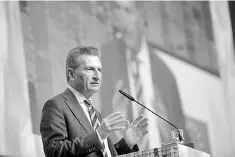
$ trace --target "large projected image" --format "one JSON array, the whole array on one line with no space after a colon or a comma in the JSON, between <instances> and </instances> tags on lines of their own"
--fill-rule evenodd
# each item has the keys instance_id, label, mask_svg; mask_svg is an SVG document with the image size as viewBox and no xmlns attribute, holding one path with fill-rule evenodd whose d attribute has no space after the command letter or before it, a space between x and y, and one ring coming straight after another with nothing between
<instances>
[{"instance_id":1,"label":"large projected image","mask_svg":"<svg viewBox=\"0 0 235 157\"><path fill-rule=\"evenodd\" d=\"M222 119L224 113L221 107L223 103L223 96L222 92L221 79L217 76L196 67L172 56L166 53L156 50L155 53L157 55L163 60L170 70L174 76L177 84L181 101L182 112L185 116L186 129L192 142L195 143L195 148L209 153L214 152L216 147L221 147L216 142L212 142L216 139L210 138L222 129L226 130L227 127L223 124L226 124ZM218 137L221 141L227 140L228 136ZM222 147L227 148L226 144ZM217 128L219 122L220 127Z\"/></svg>"}]
</instances>

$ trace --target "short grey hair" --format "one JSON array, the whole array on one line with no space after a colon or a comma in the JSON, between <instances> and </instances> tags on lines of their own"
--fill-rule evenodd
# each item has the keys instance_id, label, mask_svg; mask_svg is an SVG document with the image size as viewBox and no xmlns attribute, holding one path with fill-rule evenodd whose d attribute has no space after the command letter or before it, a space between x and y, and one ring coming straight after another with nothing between
<instances>
[{"instance_id":1,"label":"short grey hair","mask_svg":"<svg viewBox=\"0 0 235 157\"><path fill-rule=\"evenodd\" d=\"M75 69L80 65L76 63L77 56L78 57L82 55L86 55L97 56L99 57L99 52L97 48L90 46L78 46L70 50L66 59L66 76L67 82L69 81L69 77L67 73L67 69L70 68Z\"/></svg>"}]
</instances>

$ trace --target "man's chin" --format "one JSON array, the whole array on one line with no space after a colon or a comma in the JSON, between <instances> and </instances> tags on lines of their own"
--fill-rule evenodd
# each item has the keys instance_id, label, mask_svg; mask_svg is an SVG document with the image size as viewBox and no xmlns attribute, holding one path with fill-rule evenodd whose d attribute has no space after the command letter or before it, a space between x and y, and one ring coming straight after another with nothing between
<instances>
[{"instance_id":1,"label":"man's chin","mask_svg":"<svg viewBox=\"0 0 235 157\"><path fill-rule=\"evenodd\" d=\"M98 92L98 90L93 89L89 89L85 91L83 95L87 98L91 98L94 94Z\"/></svg>"},{"instance_id":2,"label":"man's chin","mask_svg":"<svg viewBox=\"0 0 235 157\"><path fill-rule=\"evenodd\" d=\"M95 87L90 87L88 91L90 91L88 92L94 94L99 91L99 86Z\"/></svg>"},{"instance_id":3,"label":"man's chin","mask_svg":"<svg viewBox=\"0 0 235 157\"><path fill-rule=\"evenodd\" d=\"M100 85L98 84L91 84L89 87L90 90L99 90Z\"/></svg>"}]
</instances>

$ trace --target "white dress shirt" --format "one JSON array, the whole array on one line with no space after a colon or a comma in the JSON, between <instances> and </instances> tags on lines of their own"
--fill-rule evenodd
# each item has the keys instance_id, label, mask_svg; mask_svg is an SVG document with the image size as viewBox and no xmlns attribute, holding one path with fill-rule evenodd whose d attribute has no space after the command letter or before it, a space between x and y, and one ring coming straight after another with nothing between
<instances>
[{"instance_id":1,"label":"white dress shirt","mask_svg":"<svg viewBox=\"0 0 235 157\"><path fill-rule=\"evenodd\" d=\"M79 102L78 106L80 104L87 118L91 125L92 126L91 120L90 117L87 106L86 105L84 101L84 100L88 100L83 95L74 89L70 86L68 84L68 87L75 96L78 102ZM110 152L107 139L103 140L101 138L99 134L97 133L98 136L101 143L104 142L105 147L108 155L108 157L112 157L111 154L111 152ZM91 100L90 98L89 100Z\"/></svg>"}]
</instances>

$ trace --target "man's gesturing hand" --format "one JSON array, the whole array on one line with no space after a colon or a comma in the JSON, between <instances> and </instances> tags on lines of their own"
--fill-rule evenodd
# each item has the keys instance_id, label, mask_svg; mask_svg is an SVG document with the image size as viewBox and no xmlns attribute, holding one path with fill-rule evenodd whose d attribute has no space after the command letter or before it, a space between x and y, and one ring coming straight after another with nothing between
<instances>
[{"instance_id":1,"label":"man's gesturing hand","mask_svg":"<svg viewBox=\"0 0 235 157\"><path fill-rule=\"evenodd\" d=\"M125 129L125 126L121 126L117 124L124 123L126 122L125 116L124 118L124 115L119 112L116 112L111 114L110 115L103 119L103 121L102 121L100 126L97 129L97 131L102 140L106 139L110 134L110 133L114 131L121 130Z\"/></svg>"},{"instance_id":2,"label":"man's gesturing hand","mask_svg":"<svg viewBox=\"0 0 235 157\"><path fill-rule=\"evenodd\" d=\"M124 131L123 133L124 137L124 138L129 146L130 147L132 148L139 140L140 138L148 133L147 129L148 127L148 120L144 115L140 115L140 116L136 118L132 124L130 125L129 121L127 121L127 127Z\"/></svg>"}]
</instances>

